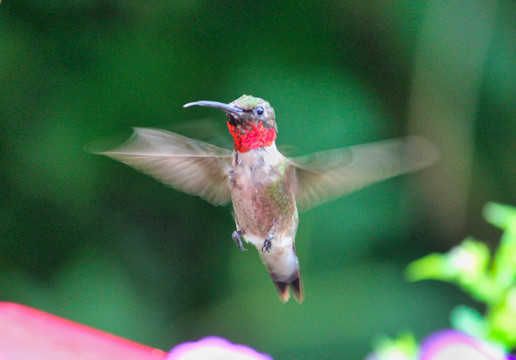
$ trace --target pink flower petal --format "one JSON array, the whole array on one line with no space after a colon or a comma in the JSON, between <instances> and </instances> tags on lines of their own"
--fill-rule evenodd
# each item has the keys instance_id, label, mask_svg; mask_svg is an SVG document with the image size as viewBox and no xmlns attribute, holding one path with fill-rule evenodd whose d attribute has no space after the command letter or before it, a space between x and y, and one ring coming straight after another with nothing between
<instances>
[{"instance_id":1,"label":"pink flower petal","mask_svg":"<svg viewBox=\"0 0 516 360\"><path fill-rule=\"evenodd\" d=\"M502 350L497 348L492 345L455 330L446 330L434 334L427 338L423 343L421 347L421 351L420 360L460 360L464 359L471 360L504 360L509 359Z\"/></svg>"},{"instance_id":2,"label":"pink flower petal","mask_svg":"<svg viewBox=\"0 0 516 360\"><path fill-rule=\"evenodd\" d=\"M189 342L178 345L171 350L166 360L273 360L269 355L259 353L248 346L233 344L225 339L217 337L207 337L195 342Z\"/></svg>"}]
</instances>

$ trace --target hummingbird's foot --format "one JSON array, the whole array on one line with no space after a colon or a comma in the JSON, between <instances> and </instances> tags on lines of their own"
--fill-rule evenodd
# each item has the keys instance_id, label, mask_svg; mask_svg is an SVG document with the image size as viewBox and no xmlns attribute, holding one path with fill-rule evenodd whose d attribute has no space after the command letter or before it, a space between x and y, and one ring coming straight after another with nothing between
<instances>
[{"instance_id":1,"label":"hummingbird's foot","mask_svg":"<svg viewBox=\"0 0 516 360\"><path fill-rule=\"evenodd\" d=\"M270 253L270 251L272 244L270 239L268 238L266 238L262 247L262 251L263 253L267 252Z\"/></svg>"},{"instance_id":2,"label":"hummingbird's foot","mask_svg":"<svg viewBox=\"0 0 516 360\"><path fill-rule=\"evenodd\" d=\"M241 239L241 236L245 234L245 231L242 229L238 230L237 230L232 233L232 237L239 249L243 251L247 251L247 250L244 246Z\"/></svg>"},{"instance_id":3,"label":"hummingbird's foot","mask_svg":"<svg viewBox=\"0 0 516 360\"><path fill-rule=\"evenodd\" d=\"M268 252L269 254L272 245L271 241L274 237L275 228L276 228L277 219L274 219L271 230L270 231L267 237L264 241L262 248L262 253Z\"/></svg>"}]
</instances>

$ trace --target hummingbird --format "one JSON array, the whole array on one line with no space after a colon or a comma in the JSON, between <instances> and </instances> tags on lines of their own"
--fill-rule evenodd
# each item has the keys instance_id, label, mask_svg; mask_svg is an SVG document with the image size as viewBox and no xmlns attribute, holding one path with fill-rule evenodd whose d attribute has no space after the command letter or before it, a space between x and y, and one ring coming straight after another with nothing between
<instances>
[{"instance_id":1,"label":"hummingbird","mask_svg":"<svg viewBox=\"0 0 516 360\"><path fill-rule=\"evenodd\" d=\"M240 250L246 250L243 241L255 247L275 286L281 301L287 302L291 292L299 304L303 301L303 291L295 245L295 238L298 226L298 209L306 210L322 203L350 193L378 181L424 168L433 162L435 153L432 146L422 137L412 136L320 152L295 158L287 158L278 151L276 144L278 131L274 110L268 102L258 97L243 95L229 104L213 101L199 101L187 103L184 107L198 106L215 108L226 112L228 130L233 139L233 151L167 131L149 128L133 128L133 135L123 144L113 149L96 153L108 156L153 177L164 184L192 195L197 195L216 206L232 203L236 227L231 236Z\"/></svg>"}]
</instances>

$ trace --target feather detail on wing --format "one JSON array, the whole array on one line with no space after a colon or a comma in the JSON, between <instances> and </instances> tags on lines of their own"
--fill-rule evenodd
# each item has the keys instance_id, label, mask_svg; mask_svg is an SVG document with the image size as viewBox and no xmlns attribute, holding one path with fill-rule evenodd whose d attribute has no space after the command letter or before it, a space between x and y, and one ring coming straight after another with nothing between
<instances>
[{"instance_id":1,"label":"feather detail on wing","mask_svg":"<svg viewBox=\"0 0 516 360\"><path fill-rule=\"evenodd\" d=\"M430 165L437 159L437 153L434 147L425 139L415 136L394 139L326 151L291 159L297 180L296 195L296 201L300 210L307 210L326 201L332 200L360 189L373 183L406 173L418 170Z\"/></svg>"},{"instance_id":2,"label":"feather detail on wing","mask_svg":"<svg viewBox=\"0 0 516 360\"><path fill-rule=\"evenodd\" d=\"M231 151L203 142L185 137L168 131L146 128L134 128L134 133L125 143L113 149L106 151L90 151L99 154L105 155L133 167L138 170L155 178L164 184L193 195L198 195L214 205L222 205L230 202L230 193L228 185L227 175L231 162Z\"/></svg>"}]
</instances>

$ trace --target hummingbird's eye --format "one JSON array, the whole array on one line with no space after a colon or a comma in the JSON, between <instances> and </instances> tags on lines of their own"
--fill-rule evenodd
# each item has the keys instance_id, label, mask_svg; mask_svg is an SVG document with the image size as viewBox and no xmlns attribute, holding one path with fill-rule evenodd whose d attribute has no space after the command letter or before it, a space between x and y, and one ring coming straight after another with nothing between
<instances>
[{"instance_id":1,"label":"hummingbird's eye","mask_svg":"<svg viewBox=\"0 0 516 360\"><path fill-rule=\"evenodd\" d=\"M260 106L256 108L256 114L260 116L263 115L264 111L263 107Z\"/></svg>"}]
</instances>

